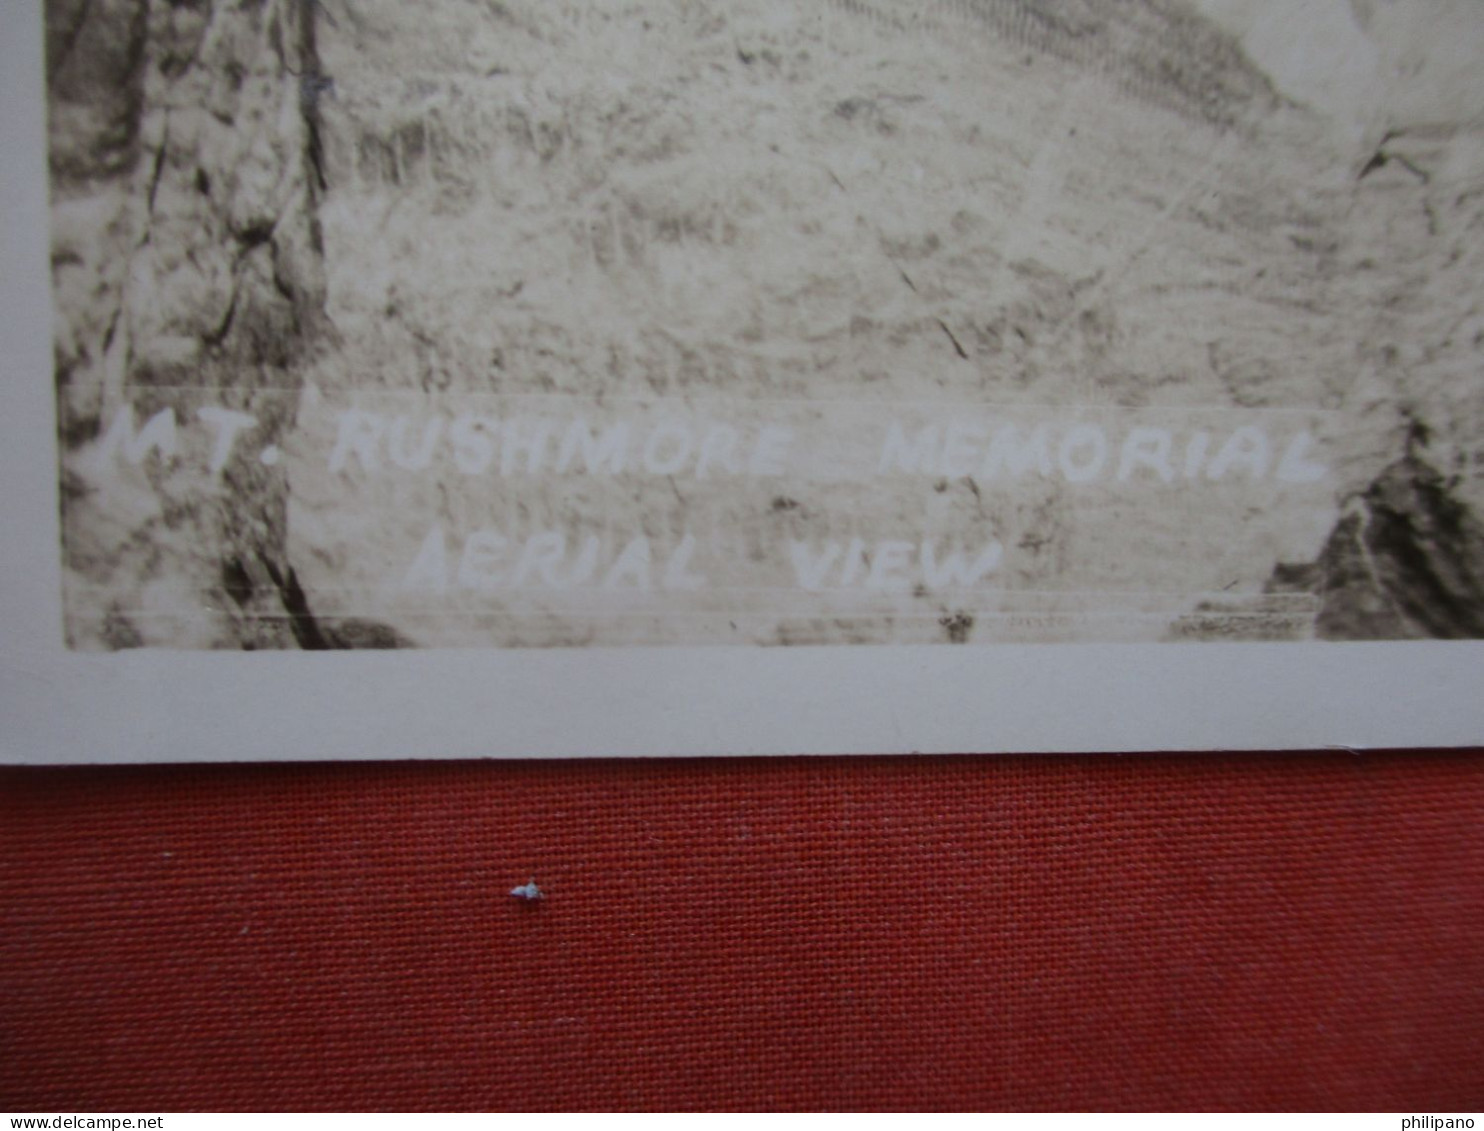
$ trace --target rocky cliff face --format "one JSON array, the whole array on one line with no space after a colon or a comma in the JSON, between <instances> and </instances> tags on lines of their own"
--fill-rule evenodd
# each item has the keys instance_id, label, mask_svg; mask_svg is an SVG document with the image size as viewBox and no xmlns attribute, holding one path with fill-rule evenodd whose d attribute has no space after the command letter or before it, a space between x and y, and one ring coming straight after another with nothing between
<instances>
[{"instance_id":1,"label":"rocky cliff face","mask_svg":"<svg viewBox=\"0 0 1484 1131\"><path fill-rule=\"evenodd\" d=\"M286 560L285 473L254 460L236 459L219 478L154 466L127 492L101 492L88 460L123 406L147 419L167 407L186 422L204 405L253 412L262 421L261 444L273 444L292 421L302 363L324 334L325 277L318 211L324 184L318 164L317 61L313 6L284 0L236 4L139 0L50 0L47 9L54 273L59 312L54 353L61 406L69 628L74 645L169 642L246 648L310 643L290 605L295 573Z\"/></svg>"},{"instance_id":2,"label":"rocky cliff face","mask_svg":"<svg viewBox=\"0 0 1484 1131\"><path fill-rule=\"evenodd\" d=\"M255 0L48 0L48 53L69 633L75 646L335 647L430 643L694 642L671 620L608 622L451 599L442 611L377 603L389 563L411 561L428 522L498 528L579 523L678 536L680 512L731 536L743 558L786 531L801 539L916 524L977 538L995 530L1013 548L1002 583L1012 596L1052 595L1051 613L1085 616L1099 592L1234 593L1231 607L1191 597L1141 610L1144 636L1392 637L1479 635L1484 393L1484 141L1467 115L1348 136L1276 88L1230 36L1176 0L984 0L575 4L513 0ZM317 403L363 403L370 396L426 405L495 396L502 407L571 396L596 406L658 398L690 409L712 398L828 406L866 401L1165 412L1203 423L1246 412L1317 423L1335 479L1318 503L1276 497L1265 511L1233 495L1152 497L1146 486L1080 494L1046 481L993 490L969 477L856 485L818 481L727 493L677 482L500 482L473 494L459 480L405 485L329 475L304 438ZM740 590L713 616L721 639L793 642L990 639L994 614L924 594L867 616L806 609L781 621ZM193 420L206 403L256 419L221 474L152 458L107 487L92 469L121 406Z\"/></svg>"},{"instance_id":3,"label":"rocky cliff face","mask_svg":"<svg viewBox=\"0 0 1484 1131\"><path fill-rule=\"evenodd\" d=\"M1318 638L1339 640L1484 639L1484 523L1455 496L1456 485L1419 457L1410 454L1386 468L1371 486L1350 501L1316 563L1300 566L1279 566L1267 588L1271 592L1312 592L1322 598L1314 629Z\"/></svg>"}]
</instances>

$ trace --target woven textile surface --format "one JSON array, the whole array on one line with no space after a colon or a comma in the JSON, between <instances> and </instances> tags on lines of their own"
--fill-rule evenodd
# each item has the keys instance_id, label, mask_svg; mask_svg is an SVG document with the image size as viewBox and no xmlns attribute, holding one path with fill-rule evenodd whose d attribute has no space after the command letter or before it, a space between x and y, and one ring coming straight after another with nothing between
<instances>
[{"instance_id":1,"label":"woven textile surface","mask_svg":"<svg viewBox=\"0 0 1484 1131\"><path fill-rule=\"evenodd\" d=\"M1484 757L1478 753L1409 753L92 768L0 771L0 1108L70 1112L263 1108L1361 1108L1435 1112L1484 1108ZM533 877L547 894L535 903L506 894Z\"/></svg>"}]
</instances>

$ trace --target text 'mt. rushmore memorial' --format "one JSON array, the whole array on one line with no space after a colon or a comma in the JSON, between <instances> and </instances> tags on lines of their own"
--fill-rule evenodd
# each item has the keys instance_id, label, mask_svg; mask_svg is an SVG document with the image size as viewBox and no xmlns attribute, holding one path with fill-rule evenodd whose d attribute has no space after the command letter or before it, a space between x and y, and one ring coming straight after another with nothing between
<instances>
[{"instance_id":1,"label":"text 'mt. rushmore memorial'","mask_svg":"<svg viewBox=\"0 0 1484 1131\"><path fill-rule=\"evenodd\" d=\"M1484 81L1475 77L1484 13L1467 0L728 0L46 0L47 81L66 634L73 649L1199 641L1484 638Z\"/></svg>"}]
</instances>

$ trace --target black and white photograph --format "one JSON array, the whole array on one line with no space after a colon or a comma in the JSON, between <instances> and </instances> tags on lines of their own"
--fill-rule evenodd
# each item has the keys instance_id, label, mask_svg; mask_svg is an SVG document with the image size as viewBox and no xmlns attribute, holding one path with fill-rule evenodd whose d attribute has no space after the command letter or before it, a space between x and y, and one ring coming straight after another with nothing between
<instances>
[{"instance_id":1,"label":"black and white photograph","mask_svg":"<svg viewBox=\"0 0 1484 1131\"><path fill-rule=\"evenodd\" d=\"M1484 7L1465 0L739 0L429 0L46 0L44 44L65 641L75 651L1388 640L1484 638Z\"/></svg>"}]
</instances>

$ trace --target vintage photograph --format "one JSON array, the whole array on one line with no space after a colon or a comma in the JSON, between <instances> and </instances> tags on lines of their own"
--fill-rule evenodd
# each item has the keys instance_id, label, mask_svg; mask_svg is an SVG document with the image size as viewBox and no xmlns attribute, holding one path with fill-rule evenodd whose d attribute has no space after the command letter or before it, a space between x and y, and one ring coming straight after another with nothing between
<instances>
[{"instance_id":1,"label":"vintage photograph","mask_svg":"<svg viewBox=\"0 0 1484 1131\"><path fill-rule=\"evenodd\" d=\"M1468 0L76 0L44 0L53 318L66 645L77 651L1293 641L1484 640L1484 7Z\"/></svg>"}]
</instances>

